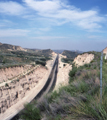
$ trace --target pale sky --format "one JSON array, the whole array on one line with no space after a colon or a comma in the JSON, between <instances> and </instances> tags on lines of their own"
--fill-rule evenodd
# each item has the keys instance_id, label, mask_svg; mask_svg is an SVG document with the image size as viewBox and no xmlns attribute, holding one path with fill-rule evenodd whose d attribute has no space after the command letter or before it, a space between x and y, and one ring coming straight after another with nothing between
<instances>
[{"instance_id":1,"label":"pale sky","mask_svg":"<svg viewBox=\"0 0 107 120\"><path fill-rule=\"evenodd\" d=\"M49 49L60 49L75 50L88 51L93 50L100 51L106 47L107 45L107 0L0 0L0 42L5 43L22 46L22 47L27 48Z\"/></svg>"}]
</instances>

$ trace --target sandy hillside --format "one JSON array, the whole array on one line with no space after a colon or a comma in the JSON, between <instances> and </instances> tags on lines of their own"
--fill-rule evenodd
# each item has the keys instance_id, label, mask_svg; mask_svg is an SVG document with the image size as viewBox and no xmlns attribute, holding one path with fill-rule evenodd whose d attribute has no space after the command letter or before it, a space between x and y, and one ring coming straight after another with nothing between
<instances>
[{"instance_id":1,"label":"sandy hillside","mask_svg":"<svg viewBox=\"0 0 107 120\"><path fill-rule=\"evenodd\" d=\"M91 54L85 53L81 55L78 55L74 60L75 65L79 66L83 66L82 65L90 63L94 58L94 54Z\"/></svg>"},{"instance_id":2,"label":"sandy hillside","mask_svg":"<svg viewBox=\"0 0 107 120\"><path fill-rule=\"evenodd\" d=\"M67 85L69 81L69 72L72 68L72 66L66 63L64 63L61 61L61 58L65 58L67 57L60 54L59 55L59 60L58 71L56 84L55 89L56 90L62 85ZM65 64L65 66L63 65Z\"/></svg>"}]
</instances>

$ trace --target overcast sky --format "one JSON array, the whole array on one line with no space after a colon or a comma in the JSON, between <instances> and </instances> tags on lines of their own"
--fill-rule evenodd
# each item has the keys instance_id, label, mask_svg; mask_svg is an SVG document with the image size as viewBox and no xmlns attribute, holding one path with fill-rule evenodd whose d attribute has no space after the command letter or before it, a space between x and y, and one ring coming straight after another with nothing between
<instances>
[{"instance_id":1,"label":"overcast sky","mask_svg":"<svg viewBox=\"0 0 107 120\"><path fill-rule=\"evenodd\" d=\"M75 50L88 51L93 50L100 51L106 47L107 45L107 0L0 0L0 42L5 43L22 46L22 47L27 48L34 48L45 49L49 48L54 49L62 49Z\"/></svg>"}]
</instances>

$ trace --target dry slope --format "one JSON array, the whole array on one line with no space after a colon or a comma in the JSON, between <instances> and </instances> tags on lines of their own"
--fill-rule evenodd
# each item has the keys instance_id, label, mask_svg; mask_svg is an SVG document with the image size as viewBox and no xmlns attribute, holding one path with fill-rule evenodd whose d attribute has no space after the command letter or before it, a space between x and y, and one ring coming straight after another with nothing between
<instances>
[{"instance_id":1,"label":"dry slope","mask_svg":"<svg viewBox=\"0 0 107 120\"><path fill-rule=\"evenodd\" d=\"M74 60L75 65L80 66L84 66L82 65L87 64L90 63L94 58L94 54L91 54L85 53L81 55L78 55Z\"/></svg>"}]
</instances>

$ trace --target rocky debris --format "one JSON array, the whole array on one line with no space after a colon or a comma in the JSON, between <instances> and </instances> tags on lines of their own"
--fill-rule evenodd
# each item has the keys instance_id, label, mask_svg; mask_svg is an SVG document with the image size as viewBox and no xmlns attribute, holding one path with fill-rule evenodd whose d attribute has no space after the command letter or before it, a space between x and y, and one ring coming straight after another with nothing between
<instances>
[{"instance_id":1,"label":"rocky debris","mask_svg":"<svg viewBox=\"0 0 107 120\"><path fill-rule=\"evenodd\" d=\"M75 65L77 65L77 67L82 66L82 65L90 63L94 58L94 54L91 54L85 53L81 55L78 55L74 60Z\"/></svg>"}]
</instances>

